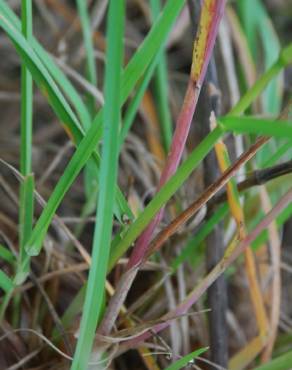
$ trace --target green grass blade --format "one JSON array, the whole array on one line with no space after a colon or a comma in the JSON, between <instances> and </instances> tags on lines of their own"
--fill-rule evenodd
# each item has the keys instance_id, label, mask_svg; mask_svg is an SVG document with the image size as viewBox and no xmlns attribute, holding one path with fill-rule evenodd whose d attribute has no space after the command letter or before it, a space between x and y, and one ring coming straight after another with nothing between
<instances>
[{"instance_id":1,"label":"green grass blade","mask_svg":"<svg viewBox=\"0 0 292 370\"><path fill-rule=\"evenodd\" d=\"M183 7L186 0L169 0L165 5L159 17L135 54L126 67L123 75L122 94L122 101L124 101L125 97L128 97L134 86L143 74L160 47L163 46L175 20Z\"/></svg>"},{"instance_id":2,"label":"green grass blade","mask_svg":"<svg viewBox=\"0 0 292 370\"><path fill-rule=\"evenodd\" d=\"M0 259L1 259L11 264L14 264L16 260L14 256L11 251L10 252L7 248L0 244Z\"/></svg>"},{"instance_id":3,"label":"green grass blade","mask_svg":"<svg viewBox=\"0 0 292 370\"><path fill-rule=\"evenodd\" d=\"M82 29L83 37L83 42L86 54L86 71L87 79L93 86L97 86L97 79L96 64L94 54L94 49L93 40L89 16L87 8L87 2L80 0L76 0ZM92 160L89 160L85 167L84 171L85 193L87 201L92 201L95 209L96 197L93 199L92 194L97 194L98 190L98 180L95 171L95 165ZM96 110L96 105L95 98L91 94L87 94L87 105L89 108L90 113L93 118ZM86 216L90 214L87 214L82 212Z\"/></svg>"},{"instance_id":4,"label":"green grass blade","mask_svg":"<svg viewBox=\"0 0 292 370\"><path fill-rule=\"evenodd\" d=\"M274 77L284 68L292 62L292 43L285 48L281 52L276 62L259 78L256 82L245 94L239 101L231 110L228 115L234 116L242 114L265 88Z\"/></svg>"},{"instance_id":5,"label":"green grass blade","mask_svg":"<svg viewBox=\"0 0 292 370\"><path fill-rule=\"evenodd\" d=\"M134 119L146 90L153 75L156 66L159 60L159 52L149 66L146 71L137 89L136 93L134 97L130 103L128 108L125 114L124 120L120 135L120 147L122 146L133 123Z\"/></svg>"},{"instance_id":6,"label":"green grass blade","mask_svg":"<svg viewBox=\"0 0 292 370\"><path fill-rule=\"evenodd\" d=\"M199 356L203 353L207 351L210 348L208 347L204 347L206 348L202 348L188 354L166 368L165 370L179 370L190 364L192 364L194 359Z\"/></svg>"},{"instance_id":7,"label":"green grass blade","mask_svg":"<svg viewBox=\"0 0 292 370\"><path fill-rule=\"evenodd\" d=\"M238 3L239 13L250 49L253 55L254 60L258 60L259 56L258 50L263 50L264 62L264 68L267 69L276 61L280 50L280 44L274 29L270 18L261 0L239 0ZM265 112L278 115L281 104L281 88L283 76L279 75L269 83L263 94L263 108Z\"/></svg>"},{"instance_id":8,"label":"green grass blade","mask_svg":"<svg viewBox=\"0 0 292 370\"><path fill-rule=\"evenodd\" d=\"M34 203L34 176L31 174L25 177L23 182L20 188L20 210L19 214L20 222L20 247L19 260L18 273L26 275L29 271L29 263L27 259L27 254L25 250L25 246L31 236L33 223Z\"/></svg>"},{"instance_id":9,"label":"green grass blade","mask_svg":"<svg viewBox=\"0 0 292 370\"><path fill-rule=\"evenodd\" d=\"M292 357L292 351L290 351L286 353L274 359L273 359L268 363L262 365L258 367L254 368L254 370L289 370L291 369Z\"/></svg>"},{"instance_id":10,"label":"green grass blade","mask_svg":"<svg viewBox=\"0 0 292 370\"><path fill-rule=\"evenodd\" d=\"M32 236L27 244L27 250L30 255L36 255L39 253L44 236L59 205L61 200L72 184L73 181L84 166L90 157L92 152L92 146L94 146L96 142L96 135L90 136L92 128L91 128L85 138L80 143L72 157L67 167L50 197L49 200L33 230Z\"/></svg>"},{"instance_id":11,"label":"green grass blade","mask_svg":"<svg viewBox=\"0 0 292 370\"><path fill-rule=\"evenodd\" d=\"M244 133L250 133L265 136L270 136L285 139L285 138L292 139L292 121L284 121L276 120L260 119L252 117L238 117L226 116L218 119L219 124L226 130L231 131L237 134Z\"/></svg>"},{"instance_id":12,"label":"green grass blade","mask_svg":"<svg viewBox=\"0 0 292 370\"><path fill-rule=\"evenodd\" d=\"M289 151L289 153L287 156L287 158L292 158L292 140L289 140L289 141L282 145L267 161L263 163L263 168L271 166L276 163L277 163L280 158L287 152Z\"/></svg>"},{"instance_id":13,"label":"green grass blade","mask_svg":"<svg viewBox=\"0 0 292 370\"><path fill-rule=\"evenodd\" d=\"M32 117L33 93L32 78L30 73L27 69L25 65L22 65L21 72L21 157L20 170L23 175L28 175L31 171L31 166L32 134ZM32 37L32 7L31 0L22 0L22 31L23 35L27 40L30 44Z\"/></svg>"},{"instance_id":14,"label":"green grass blade","mask_svg":"<svg viewBox=\"0 0 292 370\"><path fill-rule=\"evenodd\" d=\"M124 0L110 0L107 33L107 58L105 78L104 128L100 187L93 244L92 261L89 274L84 306L77 345L71 369L74 370L87 368L97 323L100 318L104 294L104 290L109 254L112 230L114 195L115 184L117 179L118 163L118 155L119 143L118 139L120 116L120 97L121 75L123 59L123 45L124 23L125 7Z\"/></svg>"},{"instance_id":15,"label":"green grass blade","mask_svg":"<svg viewBox=\"0 0 292 370\"><path fill-rule=\"evenodd\" d=\"M0 268L0 288L6 292L8 294L12 291L14 287L13 284L12 280L7 276L5 272L3 272Z\"/></svg>"},{"instance_id":16,"label":"green grass blade","mask_svg":"<svg viewBox=\"0 0 292 370\"><path fill-rule=\"evenodd\" d=\"M61 201L73 182L92 154L92 148L94 148L96 143L98 132L97 134L92 125L88 132L88 133L78 146L61 178L60 178L47 203L33 230L30 238L26 245L26 250L29 256L33 256L38 255L41 249L43 241L53 217ZM18 274L16 278L16 284L20 284L27 276ZM95 136L90 134L94 132Z\"/></svg>"},{"instance_id":17,"label":"green grass blade","mask_svg":"<svg viewBox=\"0 0 292 370\"><path fill-rule=\"evenodd\" d=\"M77 0L77 5L81 23L82 28L84 45L86 54L86 61L87 73L88 79L91 84L95 86L97 85L97 78L96 67L95 63L94 50L92 36L90 21L87 9L87 3L83 0ZM91 96L88 96L90 111L94 114L95 106L95 98Z\"/></svg>"},{"instance_id":18,"label":"green grass blade","mask_svg":"<svg viewBox=\"0 0 292 370\"><path fill-rule=\"evenodd\" d=\"M21 137L20 160L20 171L25 178L23 183L20 186L20 193L19 232L20 236L19 239L20 243L19 263L18 268L24 267L25 273L28 273L29 269L29 264L23 265L22 263L26 257L25 244L31 235L33 220L34 198L34 179L32 173L32 132L33 110L33 81L30 73L26 66L22 63L21 70ZM22 0L21 7L22 29L22 33L29 44L32 40L32 4L31 0Z\"/></svg>"},{"instance_id":19,"label":"green grass blade","mask_svg":"<svg viewBox=\"0 0 292 370\"><path fill-rule=\"evenodd\" d=\"M159 59L157 67L154 78L155 90L155 95L156 97L159 116L159 119L161 126L162 135L164 146L166 153L168 152L170 147L172 136L172 125L171 116L169 108L168 97L168 92L167 69L167 63L165 54L163 50L159 54ZM152 17L154 21L158 18L161 10L160 0L151 0L150 2Z\"/></svg>"}]
</instances>

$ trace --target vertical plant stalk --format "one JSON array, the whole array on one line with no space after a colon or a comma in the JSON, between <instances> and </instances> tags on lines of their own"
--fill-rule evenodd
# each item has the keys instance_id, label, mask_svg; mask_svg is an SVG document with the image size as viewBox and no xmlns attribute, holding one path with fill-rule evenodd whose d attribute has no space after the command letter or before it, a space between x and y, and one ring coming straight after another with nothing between
<instances>
[{"instance_id":1,"label":"vertical plant stalk","mask_svg":"<svg viewBox=\"0 0 292 370\"><path fill-rule=\"evenodd\" d=\"M211 285L207 292L207 299L210 310L208 314L208 322L210 350L210 357L211 361L227 369L228 359L228 351L227 328L226 318L227 306L227 283L224 275L222 275ZM221 111L221 96L218 85L217 71L214 57L212 57L207 71L206 79L200 100L204 103L199 106L202 112L202 125L199 127L203 137L209 134L210 130L209 123L211 111L214 111L216 115L220 115ZM223 220L214 224L212 231L206 236L206 264L207 272L211 271L220 260L224 254L223 233ZM216 166L215 154L212 150L204 160L204 183L206 188L212 184L219 175L218 166ZM200 7L200 2L193 0L188 1L192 25L195 30L198 23L196 15ZM212 217L212 212L208 204L206 222L208 223Z\"/></svg>"},{"instance_id":2,"label":"vertical plant stalk","mask_svg":"<svg viewBox=\"0 0 292 370\"><path fill-rule=\"evenodd\" d=\"M198 32L194 44L191 72L186 93L181 111L177 120L176 128L165 167L162 173L158 187L158 191L175 172L181 159L192 120L196 107L201 88L206 72L207 67L212 53L218 31L219 24L224 12L225 0L205 0L203 4L200 19ZM141 262L146 252L155 229L163 217L164 209L162 208L138 239L135 245L128 264L128 268L135 266Z\"/></svg>"},{"instance_id":3,"label":"vertical plant stalk","mask_svg":"<svg viewBox=\"0 0 292 370\"><path fill-rule=\"evenodd\" d=\"M33 103L33 86L32 77L26 66L22 62L21 69L21 137L20 160L20 173L24 176L24 180L20 187L19 224L19 254L16 273L26 277L29 271L29 259L25 249L25 244L29 239L32 231L33 217L34 197L33 193L34 189L34 178L32 174L32 125ZM21 30L24 37L30 44L33 38L32 29L32 4L31 0L22 0L21 5ZM15 283L15 278L11 290L7 291L0 309L0 323L5 315L5 311L10 301ZM19 302L19 297L15 297L16 308Z\"/></svg>"},{"instance_id":4,"label":"vertical plant stalk","mask_svg":"<svg viewBox=\"0 0 292 370\"><path fill-rule=\"evenodd\" d=\"M100 176L100 187L93 244L92 261L89 274L84 306L77 345L71 369L74 370L82 370L87 368L95 333L96 327L101 315L102 305L104 297L104 291L111 239L113 215L115 191L116 185L118 165L119 131L121 96L121 78L123 55L124 18L125 8L124 0L111 0L109 7L107 31L107 43L108 45L106 59L107 59L105 77L105 95L104 118L103 143Z\"/></svg>"},{"instance_id":5,"label":"vertical plant stalk","mask_svg":"<svg viewBox=\"0 0 292 370\"><path fill-rule=\"evenodd\" d=\"M210 346L210 357L211 361L227 369L228 361L228 350L227 327L226 317L227 309L227 283L224 275L221 275L210 287L207 292L208 307L211 309L208 315ZM221 107L221 94L218 87L217 73L214 58L212 58L207 74L205 88L202 95L204 104L202 109L204 113L202 129L207 135L210 131L209 125L211 112L215 112L215 116L220 115ZM224 255L224 229L223 220L215 225L212 231L206 238L206 262L207 272L212 270ZM206 188L212 184L219 176L219 170L216 161L215 151L213 151L204 159L204 183ZM208 205L207 220L212 216L212 211Z\"/></svg>"},{"instance_id":6,"label":"vertical plant stalk","mask_svg":"<svg viewBox=\"0 0 292 370\"><path fill-rule=\"evenodd\" d=\"M21 140L20 163L20 173L24 176L24 180L20 187L20 249L18 271L26 273L29 271L29 262L24 264L23 263L27 256L24 246L29 239L32 231L33 215L33 208L34 198L33 194L34 186L34 179L32 173L32 126L33 104L33 86L32 77L29 71L22 62L21 71ZM23 35L30 44L33 38L32 31L32 4L31 0L22 0L21 7L22 29Z\"/></svg>"},{"instance_id":7,"label":"vertical plant stalk","mask_svg":"<svg viewBox=\"0 0 292 370\"><path fill-rule=\"evenodd\" d=\"M83 40L86 56L86 71L87 79L95 88L97 85L97 78L96 65L94 53L93 35L89 16L87 8L88 6L87 1L81 0L76 0L83 36ZM93 210L91 208L95 206L98 189L98 175L94 163L91 158L86 165L84 171L85 194L87 201L82 210L82 216L85 217L89 215ZM96 108L96 102L95 97L88 93L86 99L88 109L91 119L94 117ZM84 228L84 224L80 223L76 229L76 235L80 234Z\"/></svg>"}]
</instances>

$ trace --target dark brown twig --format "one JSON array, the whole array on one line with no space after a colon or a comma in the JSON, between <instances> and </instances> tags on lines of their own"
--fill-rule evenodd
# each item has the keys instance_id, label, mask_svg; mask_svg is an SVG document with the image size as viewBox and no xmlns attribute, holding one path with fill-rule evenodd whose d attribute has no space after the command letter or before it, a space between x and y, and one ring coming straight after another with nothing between
<instances>
[{"instance_id":1,"label":"dark brown twig","mask_svg":"<svg viewBox=\"0 0 292 370\"><path fill-rule=\"evenodd\" d=\"M154 238L150 246L146 259L155 251L159 249L166 240L167 240L205 204L230 180L244 164L248 162L256 153L270 138L266 137L261 137L246 152L242 154L234 164L230 167L214 182L206 189L198 199L194 202L176 218Z\"/></svg>"},{"instance_id":2,"label":"dark brown twig","mask_svg":"<svg viewBox=\"0 0 292 370\"><path fill-rule=\"evenodd\" d=\"M282 163L265 169L257 170L250 174L246 179L241 182L237 184L238 192L242 192L251 188L255 186L259 186L279 177L292 173L292 160ZM209 203L209 207L213 207L227 200L227 195L226 190L213 198Z\"/></svg>"}]
</instances>

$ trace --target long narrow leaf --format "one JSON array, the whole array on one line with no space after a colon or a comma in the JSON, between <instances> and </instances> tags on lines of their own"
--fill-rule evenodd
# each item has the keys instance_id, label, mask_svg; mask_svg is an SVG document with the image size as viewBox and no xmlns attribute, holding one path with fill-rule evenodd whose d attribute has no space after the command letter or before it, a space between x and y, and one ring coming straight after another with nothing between
<instances>
[{"instance_id":1,"label":"long narrow leaf","mask_svg":"<svg viewBox=\"0 0 292 370\"><path fill-rule=\"evenodd\" d=\"M292 138L292 121L279 121L263 119L260 119L252 117L238 117L227 116L218 119L223 128L230 131L230 130L236 133L251 133L264 136L269 136L281 138L283 139L288 138Z\"/></svg>"},{"instance_id":2,"label":"long narrow leaf","mask_svg":"<svg viewBox=\"0 0 292 370\"><path fill-rule=\"evenodd\" d=\"M83 0L77 0L77 4L82 27L84 44L86 55L87 76L90 83L95 86L97 85L97 76L95 62L94 49L92 39L92 34L91 30L90 21L87 9L87 3ZM95 105L95 98L89 95L90 110L93 114Z\"/></svg>"},{"instance_id":3,"label":"long narrow leaf","mask_svg":"<svg viewBox=\"0 0 292 370\"><path fill-rule=\"evenodd\" d=\"M20 185L20 210L19 214L20 230L20 253L19 257L20 261L20 268L26 256L25 245L31 234L33 221L33 209L34 197L33 193L34 189L34 179L32 173L32 130L33 108L33 81L30 73L26 66L22 63L21 70L21 142L20 165L20 171L25 178L24 182ZM22 33L28 43L31 43L32 37L32 4L31 0L22 0L21 8L22 26ZM24 268L26 273L27 273L29 269L28 263Z\"/></svg>"},{"instance_id":4,"label":"long narrow leaf","mask_svg":"<svg viewBox=\"0 0 292 370\"><path fill-rule=\"evenodd\" d=\"M102 158L101 163L101 177L93 245L92 260L89 274L84 306L77 345L71 369L74 370L87 368L97 323L100 318L104 293L104 289L107 269L110 247L112 228L115 187L118 169L119 129L120 115L120 96L121 74L123 59L123 43L125 7L124 0L111 0L110 4L108 17L107 38L108 47L107 48L105 82L104 128Z\"/></svg>"}]
</instances>

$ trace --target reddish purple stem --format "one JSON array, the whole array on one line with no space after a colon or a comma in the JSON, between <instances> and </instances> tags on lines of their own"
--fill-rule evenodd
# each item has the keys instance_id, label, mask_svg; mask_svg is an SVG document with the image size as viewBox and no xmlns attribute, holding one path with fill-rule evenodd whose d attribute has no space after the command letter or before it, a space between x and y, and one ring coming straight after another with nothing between
<instances>
[{"instance_id":1,"label":"reddish purple stem","mask_svg":"<svg viewBox=\"0 0 292 370\"><path fill-rule=\"evenodd\" d=\"M204 80L206 72L214 46L216 37L218 32L219 24L224 12L226 0L217 0L214 9L212 22L210 28L206 47L205 56L200 72L196 81L193 80L194 76L191 75L182 107L176 123L176 127L171 146L166 163L159 182L158 190L163 186L176 171L182 156L194 113L196 108L200 92L201 85ZM160 222L164 214L164 208L162 208L137 240L134 247L128 263L127 269L131 268L142 261L146 253L153 235L156 227Z\"/></svg>"},{"instance_id":2,"label":"reddish purple stem","mask_svg":"<svg viewBox=\"0 0 292 370\"><path fill-rule=\"evenodd\" d=\"M194 83L190 80L187 90L182 108L177 121L177 125L172 142L170 150L165 167L162 173L158 189L159 190L171 176L175 173L181 158L195 109L199 95L199 89L194 88ZM145 255L155 229L162 219L164 212L164 208L162 208L137 240L132 253L127 267L128 269L140 263Z\"/></svg>"}]
</instances>

